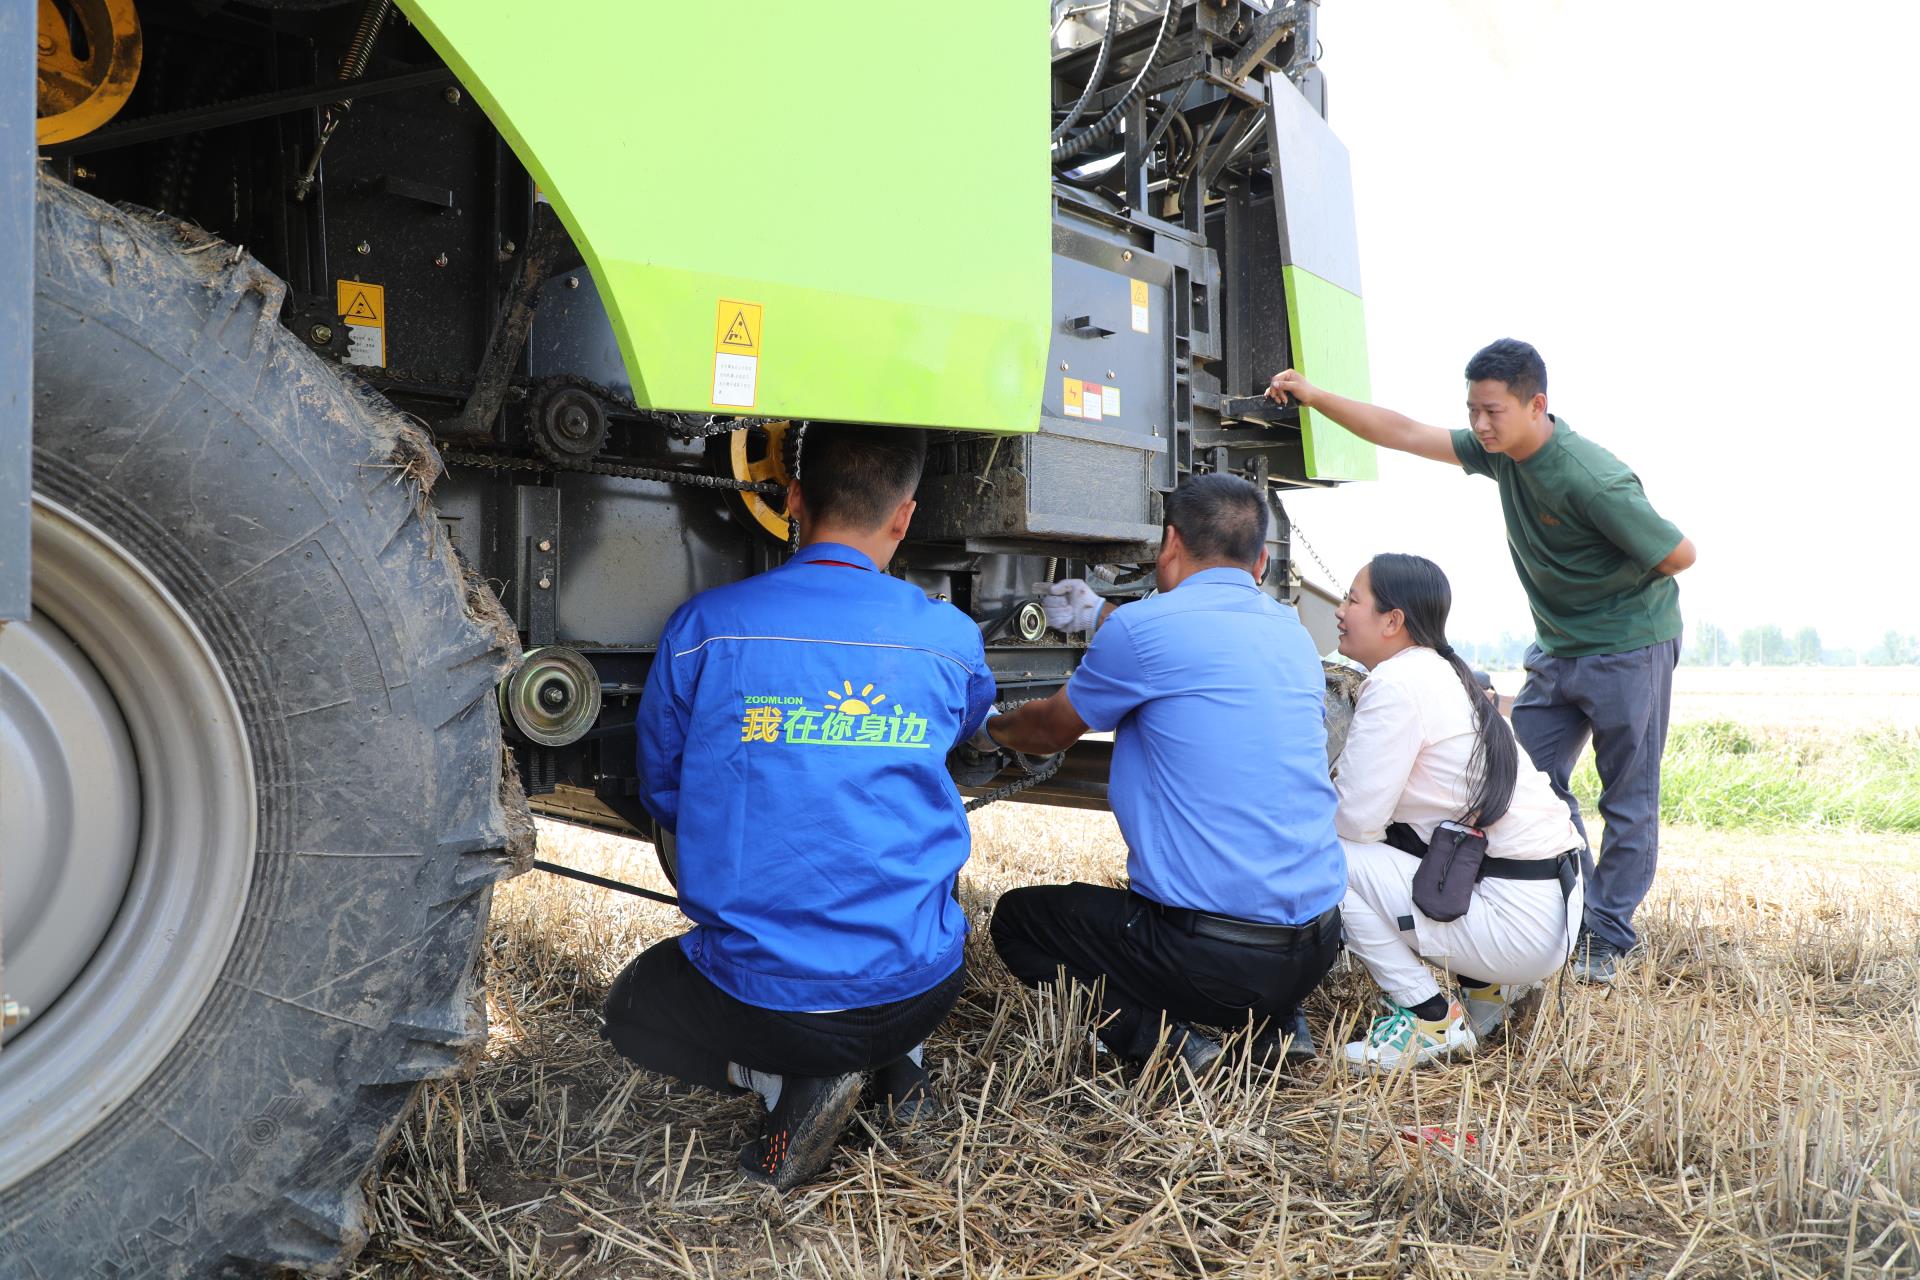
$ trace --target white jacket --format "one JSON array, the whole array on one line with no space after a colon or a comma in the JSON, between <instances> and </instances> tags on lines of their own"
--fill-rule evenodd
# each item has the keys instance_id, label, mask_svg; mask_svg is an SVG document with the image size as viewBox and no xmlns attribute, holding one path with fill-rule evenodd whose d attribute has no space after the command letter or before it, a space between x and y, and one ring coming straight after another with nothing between
<instances>
[{"instance_id":1,"label":"white jacket","mask_svg":"<svg viewBox=\"0 0 1920 1280\"><path fill-rule=\"evenodd\" d=\"M1431 649L1415 645L1378 664L1361 687L1344 750L1335 764L1338 836L1361 844L1382 842L1389 822L1406 823L1427 841L1440 821L1459 820L1474 790L1468 768L1476 743L1472 698L1451 665ZM1517 747L1520 762L1510 809L1487 830L1489 856L1516 859L1550 859L1581 844L1567 806L1552 790L1546 775L1533 768L1523 749Z\"/></svg>"}]
</instances>

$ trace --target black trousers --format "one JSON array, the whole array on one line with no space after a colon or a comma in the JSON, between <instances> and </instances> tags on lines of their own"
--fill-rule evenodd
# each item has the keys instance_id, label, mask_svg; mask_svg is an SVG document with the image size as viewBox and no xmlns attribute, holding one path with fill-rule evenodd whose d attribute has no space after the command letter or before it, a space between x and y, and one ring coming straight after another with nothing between
<instances>
[{"instance_id":1,"label":"black trousers","mask_svg":"<svg viewBox=\"0 0 1920 1280\"><path fill-rule=\"evenodd\" d=\"M1015 977L1030 987L1053 981L1060 970L1089 988L1104 979L1103 1011L1111 1017L1100 1033L1106 1048L1125 1059L1142 1060L1153 1050L1163 1018L1232 1030L1253 1024L1257 1029L1296 1006L1326 975L1338 954L1340 932L1337 909L1317 928L1304 928L1283 945L1253 945L1189 933L1169 920L1156 903L1131 891L1077 883L1014 889L1000 897L989 928L996 950Z\"/></svg>"},{"instance_id":2,"label":"black trousers","mask_svg":"<svg viewBox=\"0 0 1920 1280\"><path fill-rule=\"evenodd\" d=\"M704 1087L728 1091L727 1064L733 1062L758 1071L788 1075L822 1077L875 1069L894 1061L922 1042L953 1008L964 981L964 967L924 994L893 1003L828 1013L783 1012L746 1004L717 987L688 961L675 937L655 944L631 961L614 981L605 1004L605 1036L622 1055L640 1067Z\"/></svg>"}]
</instances>

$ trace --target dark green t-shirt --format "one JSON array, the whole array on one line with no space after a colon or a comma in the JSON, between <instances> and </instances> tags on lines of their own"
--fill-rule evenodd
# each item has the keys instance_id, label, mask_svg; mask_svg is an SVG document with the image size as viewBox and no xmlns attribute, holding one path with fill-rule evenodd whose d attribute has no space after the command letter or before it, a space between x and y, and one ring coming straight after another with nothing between
<instances>
[{"instance_id":1,"label":"dark green t-shirt","mask_svg":"<svg viewBox=\"0 0 1920 1280\"><path fill-rule=\"evenodd\" d=\"M1680 544L1682 532L1652 508L1636 475L1607 450L1578 435L1562 420L1553 416L1554 432L1548 443L1523 463L1485 450L1470 429L1452 431L1454 454L1467 473L1490 476L1498 483L1512 557L1531 607L1541 648L1551 655L1566 657L1625 652L1675 639L1682 629L1676 582L1654 568Z\"/></svg>"}]
</instances>

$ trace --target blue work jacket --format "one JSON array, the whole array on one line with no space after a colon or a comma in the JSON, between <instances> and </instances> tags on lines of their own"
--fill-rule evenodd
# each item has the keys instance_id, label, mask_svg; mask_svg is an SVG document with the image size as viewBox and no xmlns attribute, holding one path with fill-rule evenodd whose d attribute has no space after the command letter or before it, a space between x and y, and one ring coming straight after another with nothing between
<instances>
[{"instance_id":1,"label":"blue work jacket","mask_svg":"<svg viewBox=\"0 0 1920 1280\"><path fill-rule=\"evenodd\" d=\"M919 996L960 966L967 925L951 889L971 847L964 806L944 762L950 749L973 734L991 708L995 690L978 625L959 610L879 571L865 554L841 544L815 542L777 569L696 595L675 612L662 635L636 720L642 800L654 817L677 836L681 909L697 924L680 942L691 963L722 990L757 1007L801 1012L866 1007Z\"/></svg>"}]
</instances>

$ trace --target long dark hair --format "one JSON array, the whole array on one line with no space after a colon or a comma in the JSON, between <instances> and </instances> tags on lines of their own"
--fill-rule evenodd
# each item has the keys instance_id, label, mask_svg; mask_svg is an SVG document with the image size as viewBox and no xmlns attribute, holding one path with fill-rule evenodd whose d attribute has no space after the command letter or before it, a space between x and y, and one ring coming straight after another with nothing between
<instances>
[{"instance_id":1,"label":"long dark hair","mask_svg":"<svg viewBox=\"0 0 1920 1280\"><path fill-rule=\"evenodd\" d=\"M1517 779L1519 760L1517 743L1510 727L1478 683L1473 671L1446 641L1445 628L1451 605L1451 585L1438 565L1422 557L1387 552L1373 557L1368 566L1374 608L1380 613L1401 610L1410 638L1417 644L1433 649L1455 669L1473 709L1477 741L1468 767L1475 788L1460 821L1483 829L1496 823L1509 809Z\"/></svg>"}]
</instances>

